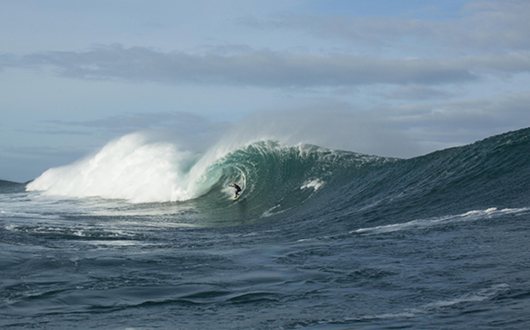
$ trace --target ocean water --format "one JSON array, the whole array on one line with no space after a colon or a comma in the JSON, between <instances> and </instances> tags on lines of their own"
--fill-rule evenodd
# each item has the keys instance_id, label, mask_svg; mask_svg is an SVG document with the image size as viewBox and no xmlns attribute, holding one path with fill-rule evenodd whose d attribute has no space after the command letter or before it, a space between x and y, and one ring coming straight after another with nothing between
<instances>
[{"instance_id":1,"label":"ocean water","mask_svg":"<svg viewBox=\"0 0 530 330\"><path fill-rule=\"evenodd\" d=\"M152 142L136 133L111 142L97 153L75 163L50 170L28 184L0 181L0 328L6 329L530 329L530 128L493 137L465 146L443 150L411 159L383 158L301 144L291 145L268 139L228 146L218 144L197 155L167 142ZM243 188L242 198L233 202L233 181Z\"/></svg>"}]
</instances>

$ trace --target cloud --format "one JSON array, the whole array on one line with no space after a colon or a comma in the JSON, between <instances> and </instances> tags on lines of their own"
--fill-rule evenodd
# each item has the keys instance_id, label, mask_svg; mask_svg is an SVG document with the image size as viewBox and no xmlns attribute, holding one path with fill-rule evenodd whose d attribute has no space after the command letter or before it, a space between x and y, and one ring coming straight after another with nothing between
<instances>
[{"instance_id":1,"label":"cloud","mask_svg":"<svg viewBox=\"0 0 530 330\"><path fill-rule=\"evenodd\" d=\"M85 121L60 121L56 120L44 122L60 126L66 126L70 127L74 126L91 129L90 130L112 131L121 133L139 130L146 130L152 128L169 128L177 130L183 133L194 134L207 130L211 124L210 121L200 116L184 112L159 112L155 113L128 113L111 116L95 120Z\"/></svg>"},{"instance_id":2,"label":"cloud","mask_svg":"<svg viewBox=\"0 0 530 330\"><path fill-rule=\"evenodd\" d=\"M6 178L11 181L21 182L25 182L33 179L40 175L44 169L55 167L70 163L87 154L92 149L88 147L48 147L44 146L34 147L20 147L0 147L0 155L2 158L0 165L0 174L1 178Z\"/></svg>"},{"instance_id":3,"label":"cloud","mask_svg":"<svg viewBox=\"0 0 530 330\"><path fill-rule=\"evenodd\" d=\"M100 135L105 138L113 138L134 132L140 131L156 140L170 140L174 142L179 141L182 146L188 148L195 150L202 150L209 144L223 133L229 124L211 121L201 116L186 112L158 112L156 113L128 113L105 117L97 120L77 121L50 120L41 122L48 125L48 129L39 131L40 134L66 135Z\"/></svg>"},{"instance_id":4,"label":"cloud","mask_svg":"<svg viewBox=\"0 0 530 330\"><path fill-rule=\"evenodd\" d=\"M412 86L399 87L391 92L383 95L384 96L389 99L398 100L417 100L444 99L448 99L456 96L456 94L447 91L442 89L417 85L410 85Z\"/></svg>"},{"instance_id":5,"label":"cloud","mask_svg":"<svg viewBox=\"0 0 530 330\"><path fill-rule=\"evenodd\" d=\"M7 54L1 57L2 66L40 68L51 67L61 75L70 78L116 80L135 82L155 82L173 84L189 83L267 87L271 88L328 86L333 87L378 84L431 84L458 83L478 80L480 73L496 73L509 74L530 70L530 52L501 55L472 56L449 58L374 58L359 56L343 55L325 56L265 51L255 51L242 54L226 56L208 54L204 55L196 55L181 53L164 53L141 47L126 48L117 45L80 52L50 52L26 55L15 59Z\"/></svg>"},{"instance_id":6,"label":"cloud","mask_svg":"<svg viewBox=\"0 0 530 330\"><path fill-rule=\"evenodd\" d=\"M403 85L408 84L431 85L472 82L490 74L505 75L530 71L530 52L525 52L491 55L482 55L445 58L383 58L338 54L327 56L307 54L294 54L261 50L228 55L206 54L189 54L181 52L165 53L142 47L125 48L117 44L81 52L50 52L30 54L18 57L8 54L0 55L0 67L51 68L60 75L69 78L99 80L112 80L143 83L150 82L169 84L193 84L247 86L270 88L289 88L336 87L382 84L390 84Z\"/></svg>"},{"instance_id":7,"label":"cloud","mask_svg":"<svg viewBox=\"0 0 530 330\"><path fill-rule=\"evenodd\" d=\"M421 144L424 151L428 152L456 145L461 145L508 131L526 127L530 121L530 111L527 110L530 103L530 91L507 94L493 98L484 98L449 100L442 102L395 106L375 107L371 110L374 117L385 117L393 130L409 133L413 140Z\"/></svg>"},{"instance_id":8,"label":"cloud","mask_svg":"<svg viewBox=\"0 0 530 330\"><path fill-rule=\"evenodd\" d=\"M530 50L530 40L527 35L530 28L530 2L523 0L496 0L492 1L474 1L463 7L460 13L461 17L442 20L430 20L408 19L396 17L383 17L351 18L344 16L307 16L291 14L278 14L274 19L264 20L249 16L239 19L238 23L247 27L266 30L281 29L294 29L306 31L316 37L338 39L352 43L379 47L383 46L394 47L401 45L420 47L416 42L420 41L429 52L434 48L459 52L463 50L488 51L500 52L504 50Z\"/></svg>"}]
</instances>

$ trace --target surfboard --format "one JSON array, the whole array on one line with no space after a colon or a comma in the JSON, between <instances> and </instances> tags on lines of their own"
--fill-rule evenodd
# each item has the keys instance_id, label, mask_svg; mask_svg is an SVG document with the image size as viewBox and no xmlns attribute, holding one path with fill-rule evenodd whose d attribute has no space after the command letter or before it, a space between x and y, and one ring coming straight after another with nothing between
<instances>
[{"instance_id":1,"label":"surfboard","mask_svg":"<svg viewBox=\"0 0 530 330\"><path fill-rule=\"evenodd\" d=\"M238 200L241 196L242 194L241 192L237 197L233 198L234 201Z\"/></svg>"}]
</instances>

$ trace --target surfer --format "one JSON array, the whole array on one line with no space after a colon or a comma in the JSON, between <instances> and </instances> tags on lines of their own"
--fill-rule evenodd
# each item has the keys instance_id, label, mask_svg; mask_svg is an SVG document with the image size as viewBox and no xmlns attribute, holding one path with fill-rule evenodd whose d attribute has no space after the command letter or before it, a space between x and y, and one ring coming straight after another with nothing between
<instances>
[{"instance_id":1,"label":"surfer","mask_svg":"<svg viewBox=\"0 0 530 330\"><path fill-rule=\"evenodd\" d=\"M236 199L241 191L241 188L235 183L233 183L234 188L236 189L235 195L234 199L235 197Z\"/></svg>"}]
</instances>

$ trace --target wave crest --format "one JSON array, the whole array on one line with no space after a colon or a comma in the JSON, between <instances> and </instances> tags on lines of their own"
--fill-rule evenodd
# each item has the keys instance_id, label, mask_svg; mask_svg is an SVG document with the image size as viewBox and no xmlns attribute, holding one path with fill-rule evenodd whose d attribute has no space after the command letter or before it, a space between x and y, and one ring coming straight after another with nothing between
<instances>
[{"instance_id":1,"label":"wave crest","mask_svg":"<svg viewBox=\"0 0 530 330\"><path fill-rule=\"evenodd\" d=\"M45 191L46 194L73 197L85 197L98 196L111 199L125 199L134 203L184 200L193 198L196 191L190 189L188 168L194 161L196 156L192 152L178 150L176 146L170 143L160 142L149 142L146 136L135 132L109 143L94 155L67 166L49 169L32 182L27 185L27 191Z\"/></svg>"}]
</instances>

